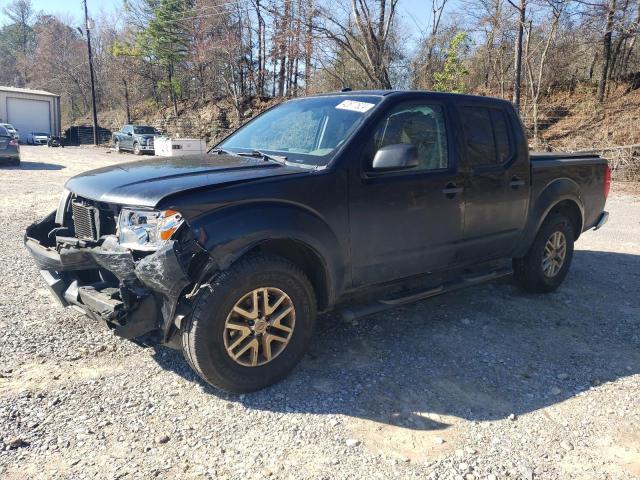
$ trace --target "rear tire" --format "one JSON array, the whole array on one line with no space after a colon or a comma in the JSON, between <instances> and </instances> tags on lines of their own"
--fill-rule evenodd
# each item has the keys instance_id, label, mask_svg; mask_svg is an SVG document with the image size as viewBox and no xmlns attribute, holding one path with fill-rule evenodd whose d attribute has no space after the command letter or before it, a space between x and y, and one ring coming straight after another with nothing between
<instances>
[{"instance_id":1,"label":"rear tire","mask_svg":"<svg viewBox=\"0 0 640 480\"><path fill-rule=\"evenodd\" d=\"M313 289L307 277L295 264L283 258L270 255L253 255L240 260L200 289L182 333L182 347L185 358L196 373L204 380L213 386L232 393L242 393L255 391L276 383L288 374L301 359L312 337L316 318L316 301ZM279 337L277 342L272 340L274 336Z\"/></svg>"},{"instance_id":2,"label":"rear tire","mask_svg":"<svg viewBox=\"0 0 640 480\"><path fill-rule=\"evenodd\" d=\"M543 223L533 243L524 257L513 259L514 277L517 285L528 292L537 293L546 293L554 291L560 286L567 274L572 260L575 234L570 220L561 213L552 213Z\"/></svg>"},{"instance_id":3,"label":"rear tire","mask_svg":"<svg viewBox=\"0 0 640 480\"><path fill-rule=\"evenodd\" d=\"M121 147L120 146L120 142L118 141L116 141L114 145L114 146L116 153L122 153Z\"/></svg>"}]
</instances>

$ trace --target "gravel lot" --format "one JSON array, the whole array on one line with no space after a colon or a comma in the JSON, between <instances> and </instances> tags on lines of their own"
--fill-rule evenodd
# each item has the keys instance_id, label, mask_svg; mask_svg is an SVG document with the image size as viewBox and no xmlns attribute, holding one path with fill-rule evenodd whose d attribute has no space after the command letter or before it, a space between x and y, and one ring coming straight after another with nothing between
<instances>
[{"instance_id":1,"label":"gravel lot","mask_svg":"<svg viewBox=\"0 0 640 480\"><path fill-rule=\"evenodd\" d=\"M291 376L275 387L245 397L223 394L203 384L190 371L180 353L165 348L145 349L113 336L105 328L72 311L55 306L21 242L25 226L54 209L65 179L87 169L134 159L131 155L106 154L105 149L22 147L22 168L0 168L0 252L0 477L6 479L45 478L307 478L572 479L640 479L640 198L613 191L607 206L612 219L601 231L585 233L578 243L571 272L558 292L543 297L519 293L508 279L426 301L353 323L346 323L331 315L322 319L310 352Z\"/></svg>"}]
</instances>

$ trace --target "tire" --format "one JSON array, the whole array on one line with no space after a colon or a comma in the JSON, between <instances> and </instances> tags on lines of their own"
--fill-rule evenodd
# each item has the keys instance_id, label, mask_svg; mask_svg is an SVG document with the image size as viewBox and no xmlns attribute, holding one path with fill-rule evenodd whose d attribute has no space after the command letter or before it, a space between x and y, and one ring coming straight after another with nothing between
<instances>
[{"instance_id":1,"label":"tire","mask_svg":"<svg viewBox=\"0 0 640 480\"><path fill-rule=\"evenodd\" d=\"M120 142L116 140L114 146L116 153L122 153L121 147L120 146Z\"/></svg>"},{"instance_id":2,"label":"tire","mask_svg":"<svg viewBox=\"0 0 640 480\"><path fill-rule=\"evenodd\" d=\"M181 335L183 353L190 366L203 380L217 388L233 393L243 393L255 391L276 383L287 375L301 359L307 348L312 337L316 318L316 298L311 284L301 269L286 259L270 255L252 255L240 260L200 289ZM256 331L246 336L227 327L227 320L245 325L245 317L237 317L236 308L243 299L259 299L262 293L249 297L254 290L269 290L267 304L272 303L270 295L284 294L285 298L271 316L262 315L271 321L293 306L293 322L288 315L290 333L281 332L282 325L267 326L264 334L257 333L258 323L265 320L257 319L253 327ZM270 360L266 360L264 343L269 332L288 337L288 343L269 342ZM261 350L251 348L235 361L227 348L233 348L237 341L240 346L231 352L238 354L249 343L256 341ZM240 364L248 361L257 361L254 365ZM252 355L255 350L257 359Z\"/></svg>"},{"instance_id":3,"label":"tire","mask_svg":"<svg viewBox=\"0 0 640 480\"><path fill-rule=\"evenodd\" d=\"M552 213L543 223L539 230L533 243L524 257L513 259L514 277L517 285L526 291L534 293L548 293L554 291L561 285L569 270L573 254L575 233L570 220L561 213ZM550 248L552 259L551 261L545 260L548 242L553 245L555 240L559 240L561 245L564 238L564 257L560 258L561 249Z\"/></svg>"},{"instance_id":4,"label":"tire","mask_svg":"<svg viewBox=\"0 0 640 480\"><path fill-rule=\"evenodd\" d=\"M142 151L140 148L139 142L138 144L136 141L133 145L133 153L136 155L142 155L143 152Z\"/></svg>"}]
</instances>

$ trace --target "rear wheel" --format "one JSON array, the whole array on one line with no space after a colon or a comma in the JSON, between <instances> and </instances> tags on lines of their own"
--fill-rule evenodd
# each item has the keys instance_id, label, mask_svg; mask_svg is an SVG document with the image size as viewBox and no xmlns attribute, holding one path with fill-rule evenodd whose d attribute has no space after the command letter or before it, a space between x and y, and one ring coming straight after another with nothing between
<instances>
[{"instance_id":1,"label":"rear wheel","mask_svg":"<svg viewBox=\"0 0 640 480\"><path fill-rule=\"evenodd\" d=\"M199 376L211 385L230 392L238 393L255 391L277 382L289 373L302 357L312 337L316 314L315 295L309 280L296 265L281 257L266 255L256 255L237 262L208 285L200 290L191 314L182 333L182 346L185 357Z\"/></svg>"},{"instance_id":2,"label":"rear wheel","mask_svg":"<svg viewBox=\"0 0 640 480\"><path fill-rule=\"evenodd\" d=\"M533 243L525 256L513 260L514 276L517 284L525 290L536 293L545 293L553 291L560 286L567 274L572 260L575 236L571 222L567 217L560 213L553 213L543 223Z\"/></svg>"},{"instance_id":3,"label":"rear wheel","mask_svg":"<svg viewBox=\"0 0 640 480\"><path fill-rule=\"evenodd\" d=\"M122 153L121 147L120 146L120 142L116 140L114 146L116 153Z\"/></svg>"}]
</instances>

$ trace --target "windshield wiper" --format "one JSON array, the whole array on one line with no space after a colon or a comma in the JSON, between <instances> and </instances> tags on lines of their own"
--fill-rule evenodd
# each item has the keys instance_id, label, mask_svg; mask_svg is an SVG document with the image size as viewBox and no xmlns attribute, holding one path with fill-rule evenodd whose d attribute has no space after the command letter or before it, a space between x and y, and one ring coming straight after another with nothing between
<instances>
[{"instance_id":1,"label":"windshield wiper","mask_svg":"<svg viewBox=\"0 0 640 480\"><path fill-rule=\"evenodd\" d=\"M247 156L252 157L261 158L266 161L266 160L270 160L274 161L283 165L287 164L287 156L271 155L263 152L259 150L253 150L249 152L235 152L236 155L243 156Z\"/></svg>"},{"instance_id":2,"label":"windshield wiper","mask_svg":"<svg viewBox=\"0 0 640 480\"><path fill-rule=\"evenodd\" d=\"M206 153L211 153L220 155L225 154L229 154L233 155L234 153L230 151L220 148L214 148L210 150Z\"/></svg>"}]
</instances>

